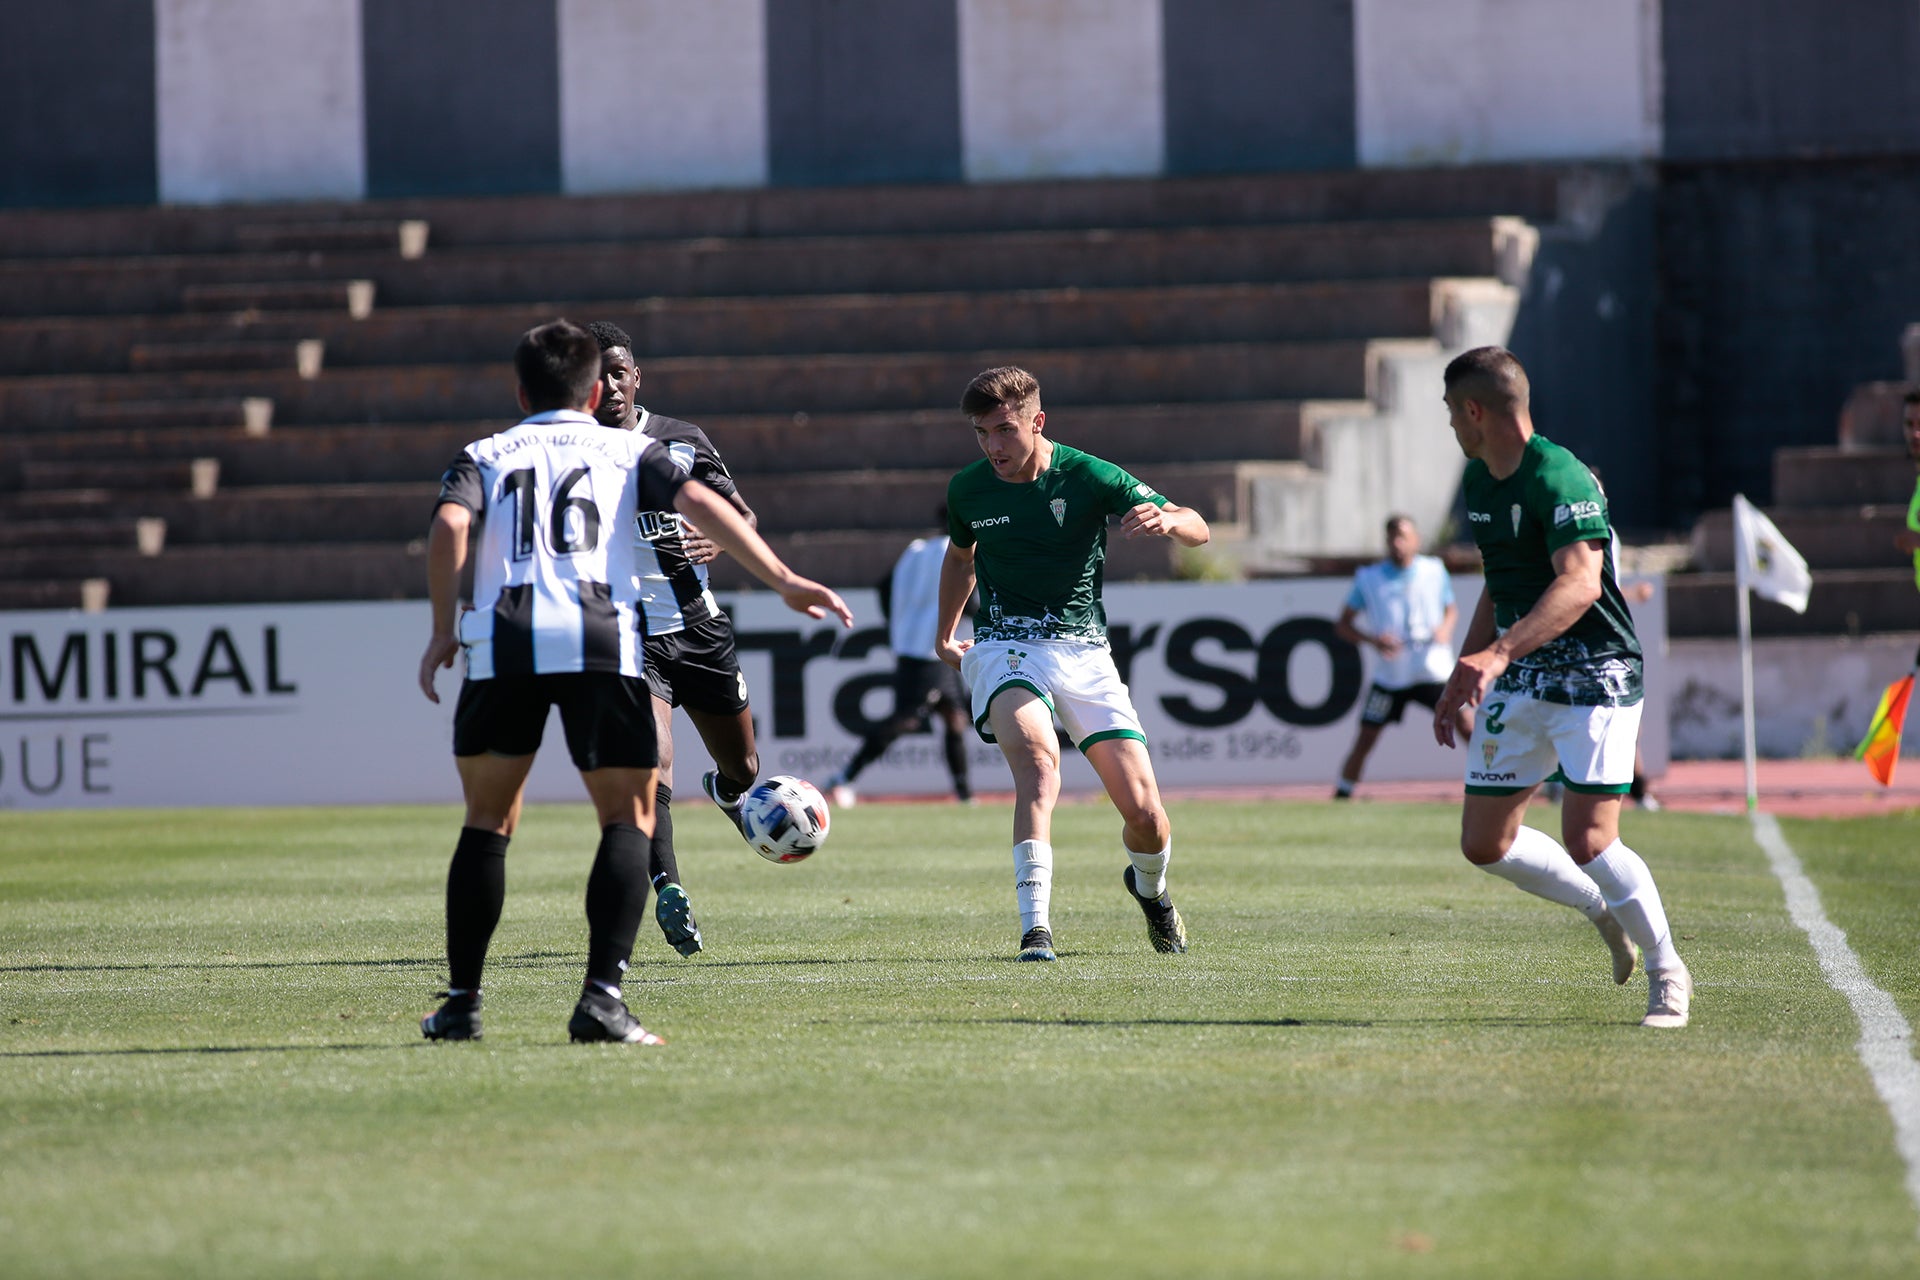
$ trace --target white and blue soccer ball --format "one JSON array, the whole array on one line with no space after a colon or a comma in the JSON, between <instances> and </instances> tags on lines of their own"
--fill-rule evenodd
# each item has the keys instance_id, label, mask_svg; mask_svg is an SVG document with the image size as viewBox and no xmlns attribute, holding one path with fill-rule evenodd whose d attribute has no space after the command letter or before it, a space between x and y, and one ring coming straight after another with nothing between
<instances>
[{"instance_id":1,"label":"white and blue soccer ball","mask_svg":"<svg viewBox=\"0 0 1920 1280\"><path fill-rule=\"evenodd\" d=\"M829 808L823 795L811 782L791 775L772 776L752 787L743 798L741 812L746 840L762 857L777 863L794 863L808 858L824 843L830 829Z\"/></svg>"}]
</instances>

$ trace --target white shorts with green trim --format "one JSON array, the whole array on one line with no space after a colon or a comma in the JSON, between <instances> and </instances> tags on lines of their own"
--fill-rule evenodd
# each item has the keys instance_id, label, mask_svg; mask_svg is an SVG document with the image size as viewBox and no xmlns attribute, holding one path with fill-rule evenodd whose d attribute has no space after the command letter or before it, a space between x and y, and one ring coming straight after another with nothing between
<instances>
[{"instance_id":1,"label":"white shorts with green trim","mask_svg":"<svg viewBox=\"0 0 1920 1280\"><path fill-rule=\"evenodd\" d=\"M973 722L983 741L996 742L989 720L989 708L996 695L1013 688L1029 689L1044 701L1079 749L1110 737L1146 741L1127 689L1106 646L1079 641L1045 640L1037 641L980 641L964 653L961 674L971 690Z\"/></svg>"},{"instance_id":2,"label":"white shorts with green trim","mask_svg":"<svg viewBox=\"0 0 1920 1280\"><path fill-rule=\"evenodd\" d=\"M1625 793L1631 785L1636 744L1644 702L1626 706L1572 706L1541 701L1520 693L1498 693L1480 706L1473 736L1467 747L1466 789L1469 794L1509 795L1550 780L1562 781L1569 790L1601 794Z\"/></svg>"}]
</instances>

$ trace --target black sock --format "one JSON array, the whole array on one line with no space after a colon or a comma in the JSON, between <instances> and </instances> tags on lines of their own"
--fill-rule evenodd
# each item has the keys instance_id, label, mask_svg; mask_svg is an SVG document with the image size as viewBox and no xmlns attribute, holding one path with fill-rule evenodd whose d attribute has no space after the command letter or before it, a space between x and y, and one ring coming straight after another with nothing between
<instances>
[{"instance_id":1,"label":"black sock","mask_svg":"<svg viewBox=\"0 0 1920 1280\"><path fill-rule=\"evenodd\" d=\"M719 800L731 808L753 785L756 779L751 777L743 782L738 782L722 771L717 771L715 779L715 791Z\"/></svg>"},{"instance_id":2,"label":"black sock","mask_svg":"<svg viewBox=\"0 0 1920 1280\"><path fill-rule=\"evenodd\" d=\"M648 898L648 838L635 826L618 823L605 826L587 886L585 905L590 934L587 979L617 987L630 956Z\"/></svg>"},{"instance_id":3,"label":"black sock","mask_svg":"<svg viewBox=\"0 0 1920 1280\"><path fill-rule=\"evenodd\" d=\"M446 934L450 988L478 992L490 938L500 918L505 893L505 858L509 836L463 826L449 867L446 895Z\"/></svg>"},{"instance_id":4,"label":"black sock","mask_svg":"<svg viewBox=\"0 0 1920 1280\"><path fill-rule=\"evenodd\" d=\"M1632 778L1629 791L1630 797L1637 801L1644 800L1647 792L1647 781L1644 775L1636 773Z\"/></svg>"},{"instance_id":5,"label":"black sock","mask_svg":"<svg viewBox=\"0 0 1920 1280\"><path fill-rule=\"evenodd\" d=\"M650 882L656 889L668 883L677 883L679 879L673 841L671 810L672 788L663 784L656 786L654 830L650 841L648 870Z\"/></svg>"},{"instance_id":6,"label":"black sock","mask_svg":"<svg viewBox=\"0 0 1920 1280\"><path fill-rule=\"evenodd\" d=\"M945 735L944 744L945 760L951 776L956 797L964 801L971 797L968 773L968 752L967 745L961 734L949 732Z\"/></svg>"}]
</instances>

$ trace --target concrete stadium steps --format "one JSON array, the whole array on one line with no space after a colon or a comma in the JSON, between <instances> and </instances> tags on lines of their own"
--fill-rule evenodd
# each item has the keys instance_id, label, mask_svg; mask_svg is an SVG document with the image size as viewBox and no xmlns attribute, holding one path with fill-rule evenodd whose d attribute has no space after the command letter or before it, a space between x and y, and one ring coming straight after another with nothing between
<instances>
[{"instance_id":1,"label":"concrete stadium steps","mask_svg":"<svg viewBox=\"0 0 1920 1280\"><path fill-rule=\"evenodd\" d=\"M330 543L424 538L438 491L437 481L382 484L313 484L278 486L230 487L204 499L181 493L151 492L136 495L90 491L15 496L0 505L0 513L31 512L41 520L101 524L131 515L155 519L165 528L168 546L293 542Z\"/></svg>"},{"instance_id":2,"label":"concrete stadium steps","mask_svg":"<svg viewBox=\"0 0 1920 1280\"><path fill-rule=\"evenodd\" d=\"M0 550L0 598L12 583L101 579L110 582L114 607L424 598L426 589L424 553L417 541L314 544L264 544L176 547L149 559L133 551L100 549Z\"/></svg>"},{"instance_id":3,"label":"concrete stadium steps","mask_svg":"<svg viewBox=\"0 0 1920 1280\"><path fill-rule=\"evenodd\" d=\"M171 487L163 480L198 458L217 465L219 482L225 486L380 481L414 481L437 476L463 446L508 424L497 420L481 422L421 423L284 428L259 437L233 427L176 427L169 430L82 429L17 435L0 442L0 490L30 485L41 468L123 467L144 477L139 483L124 477L102 487L129 490Z\"/></svg>"},{"instance_id":4,"label":"concrete stadium steps","mask_svg":"<svg viewBox=\"0 0 1920 1280\"><path fill-rule=\"evenodd\" d=\"M443 422L281 426L257 438L240 429L179 427L165 431L82 430L21 434L0 443L0 487L152 489L186 487L196 458L214 469L220 487L419 480L436 476L464 445L511 425L511 417ZM880 469L958 468L980 457L975 436L955 405L952 409L809 415L720 415L699 418L750 500L762 476L845 469L851 464ZM1049 429L1057 439L1111 457L1139 460L1141 464L1300 457L1307 405L1297 400L1070 407L1050 413Z\"/></svg>"},{"instance_id":5,"label":"concrete stadium steps","mask_svg":"<svg viewBox=\"0 0 1920 1280\"><path fill-rule=\"evenodd\" d=\"M315 312L341 314L358 321L372 315L377 289L371 280L348 279L287 283L272 281L190 286L182 290L181 301L184 311L248 315L264 312Z\"/></svg>"},{"instance_id":6,"label":"concrete stadium steps","mask_svg":"<svg viewBox=\"0 0 1920 1280\"><path fill-rule=\"evenodd\" d=\"M111 584L104 578L64 579L0 580L0 611L49 610L90 612L100 612L107 608L111 598Z\"/></svg>"},{"instance_id":7,"label":"concrete stadium steps","mask_svg":"<svg viewBox=\"0 0 1920 1280\"><path fill-rule=\"evenodd\" d=\"M766 539L778 555L799 572L839 589L872 587L890 572L901 551L915 538L925 536L930 526L925 519L910 527L889 529L770 532ZM1221 553L1219 546L1190 551L1167 539L1122 539L1111 525L1105 578L1109 581L1164 580L1194 575ZM765 590L761 584L729 557L722 556L710 566L715 590ZM1215 542L1232 542L1236 530L1215 528ZM878 618L861 620L878 623Z\"/></svg>"},{"instance_id":8,"label":"concrete stadium steps","mask_svg":"<svg viewBox=\"0 0 1920 1280\"><path fill-rule=\"evenodd\" d=\"M1773 601L1755 597L1750 602L1753 633L1757 636L1820 635L1855 635L1871 631L1920 631L1920 593L1916 591L1911 565L1897 568L1815 569L1808 610L1803 616ZM1729 571L1669 575L1666 593L1669 635L1676 638L1735 635L1737 631L1736 577Z\"/></svg>"},{"instance_id":9,"label":"concrete stadium steps","mask_svg":"<svg viewBox=\"0 0 1920 1280\"><path fill-rule=\"evenodd\" d=\"M102 429L132 432L163 432L184 429L236 427L249 436L264 436L273 422L273 399L265 395L221 394L232 384L217 375L195 379L150 377L135 389L149 395L176 392L166 399L144 399L132 396L107 400L91 399L70 403L68 415L43 419L49 429L71 428L84 431ZM56 396L64 391L83 396L103 384L95 379L68 379L65 386L53 386ZM24 385L30 396L35 387L26 380L0 381L0 403L4 403L8 388ZM23 415L10 418L9 426L20 433L30 429L30 423ZM181 388L189 388L188 395L177 395Z\"/></svg>"},{"instance_id":10,"label":"concrete stadium steps","mask_svg":"<svg viewBox=\"0 0 1920 1280\"><path fill-rule=\"evenodd\" d=\"M981 457L974 432L959 411L955 394L951 408L888 412L764 415L718 415L693 419L705 429L744 489L760 474L849 468L853 464L885 470L941 467L954 470ZM1067 405L1049 410L1047 432L1056 440L1108 457L1156 461L1219 461L1300 457L1304 446L1309 405L1297 400L1255 400L1235 402Z\"/></svg>"},{"instance_id":11,"label":"concrete stadium steps","mask_svg":"<svg viewBox=\"0 0 1920 1280\"><path fill-rule=\"evenodd\" d=\"M496 364L526 329L562 313L581 321L611 319L631 335L641 364L670 357L915 351L970 348L988 335L1005 345L1044 348L1210 342L1429 336L1454 287L1453 282L1420 279L1166 286L1104 289L1030 289L960 293L693 298L386 308L358 320L346 311L270 311L132 316L109 326L90 316L0 320L0 376L100 374L154 367L155 352L194 352L265 362L185 367L272 367L291 343L322 343L327 368L448 363Z\"/></svg>"},{"instance_id":12,"label":"concrete stadium steps","mask_svg":"<svg viewBox=\"0 0 1920 1280\"><path fill-rule=\"evenodd\" d=\"M869 470L823 473L763 474L737 479L764 532L794 533L819 529L828 524L847 530L913 529L931 527L935 511L944 503L952 467L920 470ZM1117 456L1110 458L1181 505L1194 508L1211 523L1242 523L1247 517L1249 476L1277 464L1238 462L1191 463L1160 460L1139 461Z\"/></svg>"},{"instance_id":13,"label":"concrete stadium steps","mask_svg":"<svg viewBox=\"0 0 1920 1280\"><path fill-rule=\"evenodd\" d=\"M1850 393L1840 412L1838 439L1843 446L1865 449L1893 447L1904 453L1903 396L1915 383L1904 381L1877 381L1858 385Z\"/></svg>"},{"instance_id":14,"label":"concrete stadium steps","mask_svg":"<svg viewBox=\"0 0 1920 1280\"><path fill-rule=\"evenodd\" d=\"M455 249L410 260L387 254L296 252L115 259L0 260L0 316L160 314L181 310L188 287L273 281L307 283L348 278L374 280L382 306L524 303L531 299L614 301L657 296L742 296L819 293L890 293L1423 277L1486 277L1511 272L1514 255L1530 252L1529 230L1512 219L1485 217L1431 221L1147 229L1087 229L903 236L685 240Z\"/></svg>"},{"instance_id":15,"label":"concrete stadium steps","mask_svg":"<svg viewBox=\"0 0 1920 1280\"><path fill-rule=\"evenodd\" d=\"M651 361L644 369L643 394L694 421L719 413L747 413L775 404L810 413L905 409L954 403L972 375L991 365L1019 363L1035 371L1052 402L1064 404L1358 398L1367 390L1367 342L1336 340L1177 346L752 357L696 357ZM97 423L120 405L165 405L168 395L190 402L270 401L275 424L369 422L488 417L513 404L514 380L510 364L348 368L306 380L296 371L196 372L0 379L0 419L20 431L58 431L77 419Z\"/></svg>"},{"instance_id":16,"label":"concrete stadium steps","mask_svg":"<svg viewBox=\"0 0 1920 1280\"><path fill-rule=\"evenodd\" d=\"M167 525L164 519L120 514L111 503L102 503L99 510L47 509L37 512L0 508L0 550L84 548L130 548L143 556L158 556L166 546Z\"/></svg>"},{"instance_id":17,"label":"concrete stadium steps","mask_svg":"<svg viewBox=\"0 0 1920 1280\"><path fill-rule=\"evenodd\" d=\"M1857 504L1876 505L1906 504L1913 493L1916 469L1903 448L1862 449L1837 446L1782 448L1773 454L1773 501L1781 507L1832 507Z\"/></svg>"},{"instance_id":18,"label":"concrete stadium steps","mask_svg":"<svg viewBox=\"0 0 1920 1280\"><path fill-rule=\"evenodd\" d=\"M212 457L190 457L160 461L127 460L113 461L93 461L102 454L91 453L88 460L26 460L19 465L18 476L20 487L30 493L82 489L117 491L171 490L202 498L210 497L219 488L220 459Z\"/></svg>"},{"instance_id":19,"label":"concrete stadium steps","mask_svg":"<svg viewBox=\"0 0 1920 1280\"><path fill-rule=\"evenodd\" d=\"M430 252L445 247L731 236L855 235L1088 226L1129 227L1365 220L1506 214L1553 221L1565 201L1594 176L1566 165L1500 166L1281 173L1154 180L1068 180L945 186L788 188L608 196L538 196L364 201L350 205L310 202L273 205L0 211L0 257L21 259L119 255L140 256L232 253L240 246L242 230L339 221L394 221L413 219L429 223Z\"/></svg>"},{"instance_id":20,"label":"concrete stadium steps","mask_svg":"<svg viewBox=\"0 0 1920 1280\"><path fill-rule=\"evenodd\" d=\"M1894 547L1894 537L1905 530L1906 503L1898 505L1862 505L1846 507L1771 507L1765 512L1783 535L1803 557L1818 580L1822 569L1873 569L1899 563L1907 558ZM1735 564L1731 510L1723 509L1706 513L1696 522L1691 539L1691 564L1704 572L1731 571ZM1912 587L1910 567L1906 575Z\"/></svg>"}]
</instances>

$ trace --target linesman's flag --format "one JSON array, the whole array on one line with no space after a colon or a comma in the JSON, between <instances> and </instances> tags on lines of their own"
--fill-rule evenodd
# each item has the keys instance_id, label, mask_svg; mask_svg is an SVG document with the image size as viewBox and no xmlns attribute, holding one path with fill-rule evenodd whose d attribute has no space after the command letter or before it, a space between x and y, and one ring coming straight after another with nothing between
<instances>
[{"instance_id":1,"label":"linesman's flag","mask_svg":"<svg viewBox=\"0 0 1920 1280\"><path fill-rule=\"evenodd\" d=\"M1890 684L1883 694L1865 737L1856 749L1855 758L1865 762L1871 775L1884 786L1890 786L1899 755L1901 734L1914 682L1914 675L1910 673Z\"/></svg>"},{"instance_id":2,"label":"linesman's flag","mask_svg":"<svg viewBox=\"0 0 1920 1280\"><path fill-rule=\"evenodd\" d=\"M1802 613L1807 609L1812 579L1805 560L1766 516L1739 494L1732 499L1737 585Z\"/></svg>"}]
</instances>

